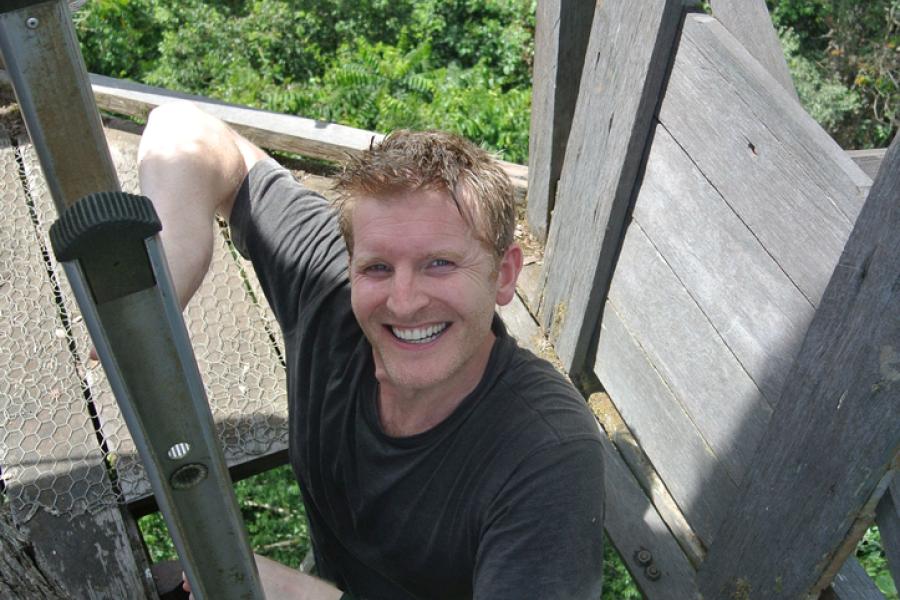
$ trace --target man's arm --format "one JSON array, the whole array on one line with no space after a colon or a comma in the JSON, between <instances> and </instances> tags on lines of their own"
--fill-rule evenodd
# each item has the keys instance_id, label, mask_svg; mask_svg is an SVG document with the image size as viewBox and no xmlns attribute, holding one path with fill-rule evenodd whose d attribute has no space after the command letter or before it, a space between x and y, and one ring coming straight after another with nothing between
<instances>
[{"instance_id":1,"label":"man's arm","mask_svg":"<svg viewBox=\"0 0 900 600\"><path fill-rule=\"evenodd\" d=\"M183 308L199 287L208 269L212 257L215 213L228 219L238 190L250 167L267 156L262 150L240 136L221 121L207 114L188 102L173 102L154 109L151 113L140 144L138 155L141 192L152 200L163 226L161 237L180 304Z\"/></svg>"},{"instance_id":2,"label":"man's arm","mask_svg":"<svg viewBox=\"0 0 900 600\"><path fill-rule=\"evenodd\" d=\"M266 600L339 600L342 596L342 592L333 586L324 581L303 573L260 555L255 555L256 562L259 572ZM190 592L190 586L185 578L183 586L184 591Z\"/></svg>"}]
</instances>

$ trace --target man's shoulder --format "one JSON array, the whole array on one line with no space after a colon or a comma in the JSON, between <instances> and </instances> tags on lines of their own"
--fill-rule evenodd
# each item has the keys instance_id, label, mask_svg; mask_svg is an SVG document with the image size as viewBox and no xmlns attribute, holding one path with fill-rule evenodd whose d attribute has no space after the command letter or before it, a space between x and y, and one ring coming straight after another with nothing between
<instances>
[{"instance_id":1,"label":"man's shoulder","mask_svg":"<svg viewBox=\"0 0 900 600\"><path fill-rule=\"evenodd\" d=\"M557 445L579 440L599 440L600 433L596 420L582 395L566 377L547 361L522 348L516 348L512 358L499 378L495 391L502 405L506 426L518 432L522 442L533 448L540 446Z\"/></svg>"}]
</instances>

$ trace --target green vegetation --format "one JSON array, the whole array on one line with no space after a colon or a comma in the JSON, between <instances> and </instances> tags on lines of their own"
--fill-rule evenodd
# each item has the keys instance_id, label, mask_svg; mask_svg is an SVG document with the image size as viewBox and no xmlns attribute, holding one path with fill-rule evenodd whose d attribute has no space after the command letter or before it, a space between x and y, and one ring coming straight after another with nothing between
<instances>
[{"instance_id":1,"label":"green vegetation","mask_svg":"<svg viewBox=\"0 0 900 600\"><path fill-rule=\"evenodd\" d=\"M535 0L93 0L74 16L89 71L256 107L381 131L402 127L448 129L479 142L513 162L527 162ZM897 132L900 64L900 0L768 0L800 97L809 112L846 148L884 147ZM237 483L236 488L255 551L297 566L309 547L297 485L286 467ZM857 555L888 596L896 599L876 530L872 529L860 545ZM628 599L641 597L608 543L604 598ZM154 560L175 557L161 518L154 514L140 523Z\"/></svg>"}]
</instances>

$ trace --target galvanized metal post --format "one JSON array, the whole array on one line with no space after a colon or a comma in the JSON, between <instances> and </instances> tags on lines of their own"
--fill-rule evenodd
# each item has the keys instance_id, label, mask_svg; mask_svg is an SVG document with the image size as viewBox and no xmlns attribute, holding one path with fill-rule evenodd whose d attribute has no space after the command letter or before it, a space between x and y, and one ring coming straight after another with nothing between
<instances>
[{"instance_id":1,"label":"galvanized metal post","mask_svg":"<svg viewBox=\"0 0 900 600\"><path fill-rule=\"evenodd\" d=\"M263 599L262 589L194 356L157 235L160 225L149 199L121 193L73 28L68 5L64 0L4 0L0 13L0 49L60 218L50 230L54 251L63 264L88 328L192 585L196 599Z\"/></svg>"}]
</instances>

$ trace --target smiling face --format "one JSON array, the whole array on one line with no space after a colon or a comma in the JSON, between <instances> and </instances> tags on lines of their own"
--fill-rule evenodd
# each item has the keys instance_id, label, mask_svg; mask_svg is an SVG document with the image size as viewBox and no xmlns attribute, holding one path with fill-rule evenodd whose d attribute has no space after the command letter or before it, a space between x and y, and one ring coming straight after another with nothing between
<instances>
[{"instance_id":1,"label":"smiling face","mask_svg":"<svg viewBox=\"0 0 900 600\"><path fill-rule=\"evenodd\" d=\"M351 216L354 235L353 251L350 264L352 309L373 349L376 372L383 393L403 397L426 397L458 402L477 385L484 371L494 339L490 328L495 305L508 303L514 294L516 278L521 267L521 252L517 246L511 246L500 260L477 239L446 192L420 189L388 199L367 198L356 203Z\"/></svg>"}]
</instances>

